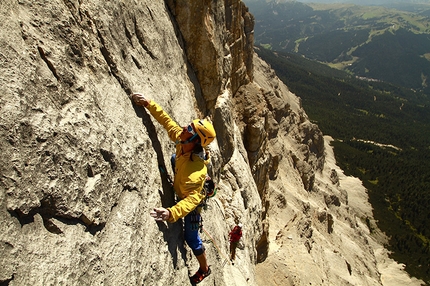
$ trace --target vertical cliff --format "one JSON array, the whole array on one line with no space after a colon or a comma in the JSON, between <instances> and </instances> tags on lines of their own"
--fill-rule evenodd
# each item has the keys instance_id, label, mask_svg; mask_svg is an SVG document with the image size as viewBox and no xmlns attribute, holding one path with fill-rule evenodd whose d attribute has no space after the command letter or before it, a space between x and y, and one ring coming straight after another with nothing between
<instances>
[{"instance_id":1,"label":"vertical cliff","mask_svg":"<svg viewBox=\"0 0 430 286\"><path fill-rule=\"evenodd\" d=\"M214 123L218 136L210 147L213 157L210 173L218 182L218 191L203 214L204 226L203 238L213 273L202 284L225 285L253 285L282 282L286 285L330 284L377 285L382 283L372 239L364 221L372 211L352 206L333 163L327 160L324 138L316 125L310 123L298 99L253 52L253 17L240 0L142 1L59 0L3 0L0 4L0 174L0 282L5 285L187 285L198 264L183 239L181 224L155 223L148 213L155 206L171 206L176 200L160 166L170 174L170 157L174 149L165 132L142 108L133 105L129 97L132 91L140 91L157 102L180 124L184 125L198 117L206 117ZM228 258L228 232L238 221L244 224L244 247L238 251L236 263L232 265ZM332 269L331 261L340 266Z\"/></svg>"},{"instance_id":2,"label":"vertical cliff","mask_svg":"<svg viewBox=\"0 0 430 286\"><path fill-rule=\"evenodd\" d=\"M210 279L218 285L226 285L233 281L255 284L254 267L257 255L253 247L261 232L261 203L234 120L230 96L233 84L237 90L242 81L250 82L252 73L252 47L242 24L247 13L241 1L186 1L166 3L160 1L5 1L1 2L1 130L1 207L0 246L2 266L0 281L14 285L94 284L119 285L187 285L188 275L197 270L197 262L183 241L181 224L156 224L148 214L154 206L174 204L175 197L159 168L160 164L170 172L170 159L174 146L160 126L151 119L143 109L133 105L129 98L131 91L139 91L158 102L180 124L186 124L196 117L209 116L216 126L220 139L211 146L214 159L212 173L217 179L219 187L218 194L204 214L204 238L213 272ZM239 220L245 224L247 245L236 268L232 268L227 258L227 232Z\"/></svg>"}]
</instances>

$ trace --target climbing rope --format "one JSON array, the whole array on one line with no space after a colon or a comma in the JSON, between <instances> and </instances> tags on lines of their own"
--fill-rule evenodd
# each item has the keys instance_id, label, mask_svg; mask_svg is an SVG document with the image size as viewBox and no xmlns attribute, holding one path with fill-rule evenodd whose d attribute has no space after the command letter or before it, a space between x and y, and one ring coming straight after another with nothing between
<instances>
[{"instance_id":1,"label":"climbing rope","mask_svg":"<svg viewBox=\"0 0 430 286\"><path fill-rule=\"evenodd\" d=\"M213 238L207 231L203 226L201 228L206 235L213 244L215 247L220 257L224 258L224 260L222 264L223 266L228 262L230 261L228 257L222 253L220 249Z\"/></svg>"}]
</instances>

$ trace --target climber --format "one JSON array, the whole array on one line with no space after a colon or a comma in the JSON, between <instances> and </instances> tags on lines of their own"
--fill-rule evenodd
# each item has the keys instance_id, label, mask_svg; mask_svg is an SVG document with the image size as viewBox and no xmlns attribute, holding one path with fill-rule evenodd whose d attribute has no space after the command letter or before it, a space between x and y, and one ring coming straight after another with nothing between
<instances>
[{"instance_id":1,"label":"climber","mask_svg":"<svg viewBox=\"0 0 430 286\"><path fill-rule=\"evenodd\" d=\"M236 253L236 249L240 240L242 236L242 225L240 222L239 224L235 226L231 232L229 233L230 249L230 259L234 265L234 263Z\"/></svg>"},{"instance_id":2,"label":"climber","mask_svg":"<svg viewBox=\"0 0 430 286\"><path fill-rule=\"evenodd\" d=\"M146 107L154 118L165 128L170 139L176 143L176 153L172 158L172 166L174 169L174 174L173 187L180 201L175 205L166 209L162 207L153 209L150 214L157 222L162 221L173 223L179 219L184 217L184 238L198 260L200 268L190 279L194 285L200 282L211 273L210 267L207 263L205 248L198 233L200 220L200 204L206 196L202 192L207 173L207 165L210 160L209 152L206 152L204 148L212 142L216 135L215 131L211 123L203 119L195 119L192 123L185 127L181 127L174 121L170 117L158 104L139 93L133 93L132 98L137 105Z\"/></svg>"}]
</instances>

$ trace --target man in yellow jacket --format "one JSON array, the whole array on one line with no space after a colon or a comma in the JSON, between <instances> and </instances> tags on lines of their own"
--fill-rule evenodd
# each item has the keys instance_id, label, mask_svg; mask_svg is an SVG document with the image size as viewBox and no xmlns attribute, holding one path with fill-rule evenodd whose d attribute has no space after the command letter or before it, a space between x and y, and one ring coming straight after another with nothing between
<instances>
[{"instance_id":1,"label":"man in yellow jacket","mask_svg":"<svg viewBox=\"0 0 430 286\"><path fill-rule=\"evenodd\" d=\"M151 216L157 221L167 221L170 223L176 222L179 218L184 218L184 238L196 257L200 265L199 269L194 276L190 278L192 283L199 283L210 274L210 269L207 263L204 245L200 239L196 225L200 222L199 206L205 197L204 191L202 192L207 173L206 165L210 162L209 153L205 153L204 148L215 139L216 134L212 124L206 120L195 119L192 123L185 127L179 126L156 102L146 99L141 93L134 93L132 97L134 102L138 105L146 107L154 118L165 128L170 139L176 143L176 152L172 159L172 164L174 168L174 180L173 187L180 201L175 205L169 208L156 208L151 212Z\"/></svg>"}]
</instances>

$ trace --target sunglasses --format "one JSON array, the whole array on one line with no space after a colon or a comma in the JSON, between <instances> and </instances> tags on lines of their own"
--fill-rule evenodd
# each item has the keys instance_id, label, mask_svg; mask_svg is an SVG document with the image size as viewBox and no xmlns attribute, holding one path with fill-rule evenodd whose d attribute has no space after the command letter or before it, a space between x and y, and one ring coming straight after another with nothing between
<instances>
[{"instance_id":1,"label":"sunglasses","mask_svg":"<svg viewBox=\"0 0 430 286\"><path fill-rule=\"evenodd\" d=\"M191 124L187 126L186 130L193 135L196 135L196 131L195 133L194 129Z\"/></svg>"},{"instance_id":2,"label":"sunglasses","mask_svg":"<svg viewBox=\"0 0 430 286\"><path fill-rule=\"evenodd\" d=\"M181 144L186 144L192 142L198 135L199 134L195 132L194 129L191 124L189 125L184 129L188 132L193 135L192 137L187 140L182 142L181 140Z\"/></svg>"}]
</instances>

